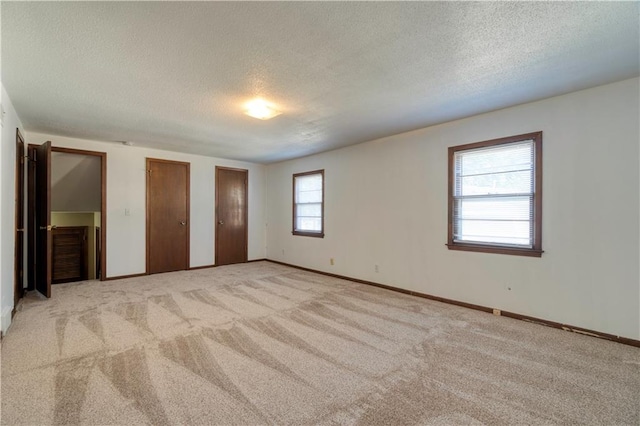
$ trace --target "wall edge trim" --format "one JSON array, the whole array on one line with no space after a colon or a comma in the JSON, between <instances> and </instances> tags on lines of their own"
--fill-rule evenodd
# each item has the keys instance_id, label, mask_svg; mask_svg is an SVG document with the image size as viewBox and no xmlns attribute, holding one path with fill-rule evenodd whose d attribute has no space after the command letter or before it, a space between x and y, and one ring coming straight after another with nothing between
<instances>
[{"instance_id":1,"label":"wall edge trim","mask_svg":"<svg viewBox=\"0 0 640 426\"><path fill-rule=\"evenodd\" d=\"M192 270L197 270L202 269L213 268L217 266L215 264L211 264L209 265L205 265L189 267L187 270L191 271Z\"/></svg>"},{"instance_id":2,"label":"wall edge trim","mask_svg":"<svg viewBox=\"0 0 640 426\"><path fill-rule=\"evenodd\" d=\"M362 284L369 285L397 292L445 303L490 313L494 313L494 308L469 303L441 297L401 288L374 282L326 272L274 260L266 258L266 261L324 275L336 278L343 279ZM567 324L560 323L548 320L502 310L495 308L500 311L500 315L511 318L580 334L598 338L640 348L640 340L614 335Z\"/></svg>"},{"instance_id":3,"label":"wall edge trim","mask_svg":"<svg viewBox=\"0 0 640 426\"><path fill-rule=\"evenodd\" d=\"M145 273L135 273L137 274L133 274L114 276L106 277L106 275L102 281L108 281L124 279L139 277L148 275Z\"/></svg>"},{"instance_id":4,"label":"wall edge trim","mask_svg":"<svg viewBox=\"0 0 640 426\"><path fill-rule=\"evenodd\" d=\"M0 320L1 324L0 331L5 336L9 329L12 324L12 320L13 316L12 315L13 307L5 307L2 311Z\"/></svg>"}]
</instances>

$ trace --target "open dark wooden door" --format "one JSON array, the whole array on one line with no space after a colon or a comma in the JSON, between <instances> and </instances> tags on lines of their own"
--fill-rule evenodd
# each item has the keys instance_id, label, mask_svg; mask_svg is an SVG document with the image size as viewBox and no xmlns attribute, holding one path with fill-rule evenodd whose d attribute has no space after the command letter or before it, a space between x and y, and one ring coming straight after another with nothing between
<instances>
[{"instance_id":1,"label":"open dark wooden door","mask_svg":"<svg viewBox=\"0 0 640 426\"><path fill-rule=\"evenodd\" d=\"M189 269L189 207L190 167L189 163L147 158L147 270L149 274L181 270Z\"/></svg>"},{"instance_id":2,"label":"open dark wooden door","mask_svg":"<svg viewBox=\"0 0 640 426\"><path fill-rule=\"evenodd\" d=\"M215 262L217 266L229 264L247 262L248 233L248 205L247 201L248 187L248 170L216 167L216 219L215 252Z\"/></svg>"},{"instance_id":3,"label":"open dark wooden door","mask_svg":"<svg viewBox=\"0 0 640 426\"><path fill-rule=\"evenodd\" d=\"M95 232L95 277L97 279L102 279L102 267L101 263L102 255L102 247L100 227L96 227Z\"/></svg>"},{"instance_id":4,"label":"open dark wooden door","mask_svg":"<svg viewBox=\"0 0 640 426\"><path fill-rule=\"evenodd\" d=\"M24 238L25 234L24 229L24 194L25 182L24 178L25 164L25 143L18 129L16 132L16 192L15 201L16 219L14 277L14 309L12 314L15 314L15 308L19 300L23 296L24 286Z\"/></svg>"},{"instance_id":5,"label":"open dark wooden door","mask_svg":"<svg viewBox=\"0 0 640 426\"><path fill-rule=\"evenodd\" d=\"M35 234L36 238L35 245L35 262L36 266L35 287L42 294L47 297L51 297L51 284L52 276L51 259L52 247L51 204L50 198L51 190L51 142L49 141L35 148Z\"/></svg>"}]
</instances>

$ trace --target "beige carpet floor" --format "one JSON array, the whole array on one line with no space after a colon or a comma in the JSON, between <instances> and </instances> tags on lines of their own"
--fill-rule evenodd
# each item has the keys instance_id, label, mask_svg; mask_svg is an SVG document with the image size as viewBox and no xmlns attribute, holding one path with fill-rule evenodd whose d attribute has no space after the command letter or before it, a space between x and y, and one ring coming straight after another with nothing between
<instances>
[{"instance_id":1,"label":"beige carpet floor","mask_svg":"<svg viewBox=\"0 0 640 426\"><path fill-rule=\"evenodd\" d=\"M346 424L381 425L569 424L640 425L640 349L307 272L267 262L254 263L104 282L93 281L55 286L50 301L29 293L2 344L1 424L176 425Z\"/></svg>"}]
</instances>

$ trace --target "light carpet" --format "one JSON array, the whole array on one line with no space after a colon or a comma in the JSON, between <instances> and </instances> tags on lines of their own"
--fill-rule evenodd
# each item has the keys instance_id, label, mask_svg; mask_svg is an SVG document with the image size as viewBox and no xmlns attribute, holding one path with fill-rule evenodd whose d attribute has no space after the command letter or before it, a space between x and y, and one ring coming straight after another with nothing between
<instances>
[{"instance_id":1,"label":"light carpet","mask_svg":"<svg viewBox=\"0 0 640 426\"><path fill-rule=\"evenodd\" d=\"M360 424L364 425L585 424L640 424L640 349L330 277L267 262L258 262L105 282L92 281L54 286L50 301L29 293L2 344L2 424L54 425L123 425L142 424L165 425Z\"/></svg>"}]
</instances>

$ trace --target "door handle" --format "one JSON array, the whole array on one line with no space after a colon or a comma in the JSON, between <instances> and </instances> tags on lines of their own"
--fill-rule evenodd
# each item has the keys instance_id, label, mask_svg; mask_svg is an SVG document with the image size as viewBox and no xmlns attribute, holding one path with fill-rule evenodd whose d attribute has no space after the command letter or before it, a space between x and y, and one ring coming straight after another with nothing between
<instances>
[{"instance_id":1,"label":"door handle","mask_svg":"<svg viewBox=\"0 0 640 426\"><path fill-rule=\"evenodd\" d=\"M217 222L219 223L218 224L222 225L225 223L221 220Z\"/></svg>"},{"instance_id":2,"label":"door handle","mask_svg":"<svg viewBox=\"0 0 640 426\"><path fill-rule=\"evenodd\" d=\"M184 225L185 227L186 223L185 221L181 221L180 223L183 227Z\"/></svg>"},{"instance_id":3,"label":"door handle","mask_svg":"<svg viewBox=\"0 0 640 426\"><path fill-rule=\"evenodd\" d=\"M57 228L57 225L50 225L46 226L40 226L39 229L41 230L45 230L49 231Z\"/></svg>"}]
</instances>

